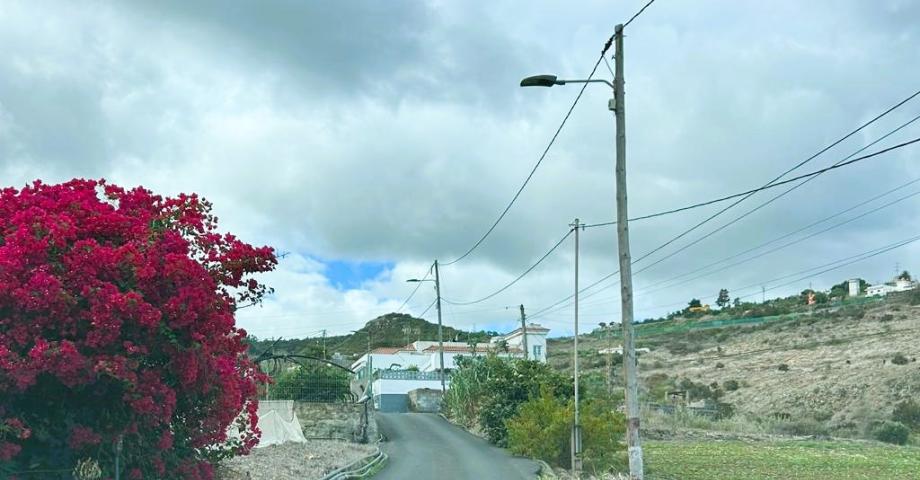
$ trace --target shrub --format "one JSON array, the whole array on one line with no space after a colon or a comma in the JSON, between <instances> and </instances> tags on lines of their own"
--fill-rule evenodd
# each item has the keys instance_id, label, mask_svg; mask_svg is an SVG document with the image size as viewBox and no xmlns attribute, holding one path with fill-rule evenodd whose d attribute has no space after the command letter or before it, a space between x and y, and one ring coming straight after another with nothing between
<instances>
[{"instance_id":1,"label":"shrub","mask_svg":"<svg viewBox=\"0 0 920 480\"><path fill-rule=\"evenodd\" d=\"M894 319L894 315L890 314L884 314L884 315L880 317L880 321L883 322L889 322L893 320Z\"/></svg>"},{"instance_id":2,"label":"shrub","mask_svg":"<svg viewBox=\"0 0 920 480\"><path fill-rule=\"evenodd\" d=\"M505 421L516 414L520 405L537 396L545 389L564 401L573 395L572 379L560 374L547 365L536 361L507 359L492 355L472 357L462 357L458 359L458 367L451 377L451 388L446 392L442 406L446 415L468 427L478 424L491 442L506 447L507 435Z\"/></svg>"},{"instance_id":3,"label":"shrub","mask_svg":"<svg viewBox=\"0 0 920 480\"><path fill-rule=\"evenodd\" d=\"M513 453L541 459L553 465L570 468L571 428L574 418L572 401L562 401L545 389L542 393L521 405L517 414L507 421L508 446ZM626 448L620 440L625 434L625 417L615 411L611 403L598 400L583 403L580 415L583 451L582 458L585 469L597 473L608 471L619 463L619 454Z\"/></svg>"},{"instance_id":4,"label":"shrub","mask_svg":"<svg viewBox=\"0 0 920 480\"><path fill-rule=\"evenodd\" d=\"M896 422L900 422L912 430L920 430L920 403L913 400L905 400L895 406L891 419Z\"/></svg>"},{"instance_id":5,"label":"shrub","mask_svg":"<svg viewBox=\"0 0 920 480\"><path fill-rule=\"evenodd\" d=\"M788 371L789 370L789 366L787 364L783 363L783 364L778 365L778 370L784 372Z\"/></svg>"},{"instance_id":6,"label":"shrub","mask_svg":"<svg viewBox=\"0 0 920 480\"><path fill-rule=\"evenodd\" d=\"M899 352L900 353L896 353L892 359L892 363L896 365L904 365L910 362L909 361L903 354Z\"/></svg>"},{"instance_id":7,"label":"shrub","mask_svg":"<svg viewBox=\"0 0 920 480\"><path fill-rule=\"evenodd\" d=\"M733 379L732 380L728 380L724 382L723 381L723 386L726 391L735 391L739 389L740 387L739 382Z\"/></svg>"},{"instance_id":8,"label":"shrub","mask_svg":"<svg viewBox=\"0 0 920 480\"><path fill-rule=\"evenodd\" d=\"M508 446L513 453L543 460L557 466L569 467L569 458L570 428L573 412L569 405L564 404L558 400L548 391L544 390L541 395L530 400L521 405L516 415L507 421L508 441Z\"/></svg>"},{"instance_id":9,"label":"shrub","mask_svg":"<svg viewBox=\"0 0 920 480\"><path fill-rule=\"evenodd\" d=\"M909 428L900 422L888 421L884 421L874 428L873 433L874 438L883 442L899 445L905 445L908 440L910 432Z\"/></svg>"},{"instance_id":10,"label":"shrub","mask_svg":"<svg viewBox=\"0 0 920 480\"><path fill-rule=\"evenodd\" d=\"M718 369L721 369L725 367L725 365L723 363L719 362L714 366Z\"/></svg>"},{"instance_id":11,"label":"shrub","mask_svg":"<svg viewBox=\"0 0 920 480\"><path fill-rule=\"evenodd\" d=\"M0 472L31 470L72 470L79 459L91 458L107 478L112 476L114 442L123 439L122 466L136 478L211 478L211 461L249 450L258 440L256 428L257 388L267 379L247 357L246 332L234 326L234 312L240 302L257 303L268 289L248 275L271 270L277 262L270 247L255 248L229 235L220 235L209 203L191 194L166 199L141 188L126 190L102 181L75 180L59 185L34 184L28 188L0 190L0 426ZM236 420L242 434L238 441L226 442L227 428Z\"/></svg>"},{"instance_id":12,"label":"shrub","mask_svg":"<svg viewBox=\"0 0 920 480\"><path fill-rule=\"evenodd\" d=\"M785 421L778 422L775 426L775 430L779 433L787 435L804 436L827 436L829 431L825 424L812 418L804 418L792 419L788 416Z\"/></svg>"}]
</instances>

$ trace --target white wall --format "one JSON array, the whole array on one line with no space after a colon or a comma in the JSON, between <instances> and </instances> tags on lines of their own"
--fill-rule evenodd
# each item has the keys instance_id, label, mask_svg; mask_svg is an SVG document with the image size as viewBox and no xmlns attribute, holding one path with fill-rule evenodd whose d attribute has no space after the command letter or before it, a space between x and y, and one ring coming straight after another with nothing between
<instances>
[{"instance_id":1,"label":"white wall","mask_svg":"<svg viewBox=\"0 0 920 480\"><path fill-rule=\"evenodd\" d=\"M416 353L410 352L401 352L394 354L371 353L373 370L390 369L392 365L399 365L398 369L406 369L412 366L420 368L429 362L429 354ZM351 368L356 371L366 367L367 354L355 361Z\"/></svg>"},{"instance_id":2,"label":"white wall","mask_svg":"<svg viewBox=\"0 0 920 480\"><path fill-rule=\"evenodd\" d=\"M546 361L546 333L531 333L529 332L526 334L528 351L527 358L543 362ZM519 334L509 338L506 340L509 347L513 347L523 349L524 347L523 343L524 335ZM535 346L538 347L539 352L535 353Z\"/></svg>"},{"instance_id":3,"label":"white wall","mask_svg":"<svg viewBox=\"0 0 920 480\"><path fill-rule=\"evenodd\" d=\"M372 386L374 395L385 394L408 394L409 391L421 388L440 390L441 386L440 380L412 380L390 379L379 379L374 381ZM445 381L448 388L450 384L449 376Z\"/></svg>"}]
</instances>

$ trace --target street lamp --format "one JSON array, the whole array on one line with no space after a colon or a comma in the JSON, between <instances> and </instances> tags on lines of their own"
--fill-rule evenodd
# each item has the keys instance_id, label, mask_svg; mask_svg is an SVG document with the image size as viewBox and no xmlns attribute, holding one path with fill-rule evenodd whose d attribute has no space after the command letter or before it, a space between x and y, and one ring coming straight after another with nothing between
<instances>
[{"instance_id":1,"label":"street lamp","mask_svg":"<svg viewBox=\"0 0 920 480\"><path fill-rule=\"evenodd\" d=\"M544 74L527 77L521 80L520 85L522 87L551 87L557 85L564 85L568 83L604 83L614 90L614 85L610 82L604 79L567 80L560 80L554 75L548 75Z\"/></svg>"},{"instance_id":2,"label":"street lamp","mask_svg":"<svg viewBox=\"0 0 920 480\"><path fill-rule=\"evenodd\" d=\"M628 230L628 217L626 183L625 95L623 39L624 24L616 25L613 40L615 44L614 52L615 68L613 83L603 79L561 80L553 75L538 75L525 78L520 82L520 87L549 87L571 83L603 83L612 89L614 99L608 100L608 109L615 113L616 141L616 163L615 168L616 190L616 215L619 269L621 290L621 309L623 337L626 412L627 416L627 430L626 435L630 476L630 480L640 480L644 479L642 451L639 437L640 421L639 415L637 367L633 329L633 305L631 260ZM606 53L609 43L602 53ZM579 470L577 464L574 469Z\"/></svg>"},{"instance_id":3,"label":"street lamp","mask_svg":"<svg viewBox=\"0 0 920 480\"><path fill-rule=\"evenodd\" d=\"M438 340L439 346L440 374L440 378L442 389L442 398L446 393L445 368L444 358L443 337L442 323L441 302L440 288L439 269L438 261L436 259L433 264L435 273L435 279L419 279L415 278L406 280L408 281L406 282L415 283L426 281L432 281L435 283L438 320Z\"/></svg>"}]
</instances>

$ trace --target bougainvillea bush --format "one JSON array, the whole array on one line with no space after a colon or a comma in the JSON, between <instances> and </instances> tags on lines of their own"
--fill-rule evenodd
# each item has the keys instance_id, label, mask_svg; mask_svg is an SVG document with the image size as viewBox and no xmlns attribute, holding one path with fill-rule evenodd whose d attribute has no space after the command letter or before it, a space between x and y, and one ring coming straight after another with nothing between
<instances>
[{"instance_id":1,"label":"bougainvillea bush","mask_svg":"<svg viewBox=\"0 0 920 480\"><path fill-rule=\"evenodd\" d=\"M126 189L97 180L75 180L59 185L34 184L23 189L0 189L0 477L37 478L67 478L76 466L98 466L104 478L114 476L115 452L119 443L122 478L211 479L211 462L227 456L248 452L258 440L256 412L257 389L267 379L246 356L245 331L235 327L234 312L237 307L258 302L269 290L251 276L274 268L276 261L272 248L256 248L228 234L220 234L209 203L193 194L164 199L142 188ZM242 434L228 439L226 431L236 422Z\"/></svg>"}]
</instances>

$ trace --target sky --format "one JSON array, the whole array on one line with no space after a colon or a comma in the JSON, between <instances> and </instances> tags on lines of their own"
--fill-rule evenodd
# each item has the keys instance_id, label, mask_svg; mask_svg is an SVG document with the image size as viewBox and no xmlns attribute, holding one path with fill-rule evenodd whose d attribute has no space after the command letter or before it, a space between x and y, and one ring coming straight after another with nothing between
<instances>
[{"instance_id":1,"label":"sky","mask_svg":"<svg viewBox=\"0 0 920 480\"><path fill-rule=\"evenodd\" d=\"M261 306L238 311L238 324L259 338L344 334L380 315L399 310L436 321L433 283L406 283L427 274L434 259L447 263L464 253L489 228L524 181L578 92L578 85L521 89L520 78L549 72L570 80L587 76L615 25L631 17L646 1L341 1L60 2L11 0L0 5L0 185L20 187L38 178L49 184L74 178L101 178L125 186L141 185L165 195L194 191L214 202L221 229L285 253L276 271L259 277L276 290ZM920 89L920 2L907 0L723 1L658 0L626 29L625 54L627 164L630 217L653 213L759 187ZM713 304L720 288L747 301L829 287L853 276L883 283L899 268L920 272L920 241L829 271L834 262L920 235L920 181L920 143L825 174L700 241L695 241L785 190L763 191L634 266L636 318L653 318L682 307L692 297ZM614 120L606 105L611 91L599 84L588 87L553 147L502 222L471 256L440 269L442 297L456 304L483 298L512 281L564 236L575 219L597 224L615 218ZM571 236L530 274L491 299L471 305L443 304L443 323L459 328L509 330L518 322L518 304L534 314L573 293L575 247ZM723 204L629 224L634 260L728 205ZM796 170L805 173L840 161L920 114L919 96ZM580 282L583 287L617 270L616 228L598 227L580 231ZM581 330L619 319L619 286L607 281L582 294ZM561 336L573 332L573 307L565 305L532 318ZM919 120L864 151L864 155L920 136ZM795 231L775 244L713 264ZM613 77L602 62L595 76Z\"/></svg>"}]
</instances>

